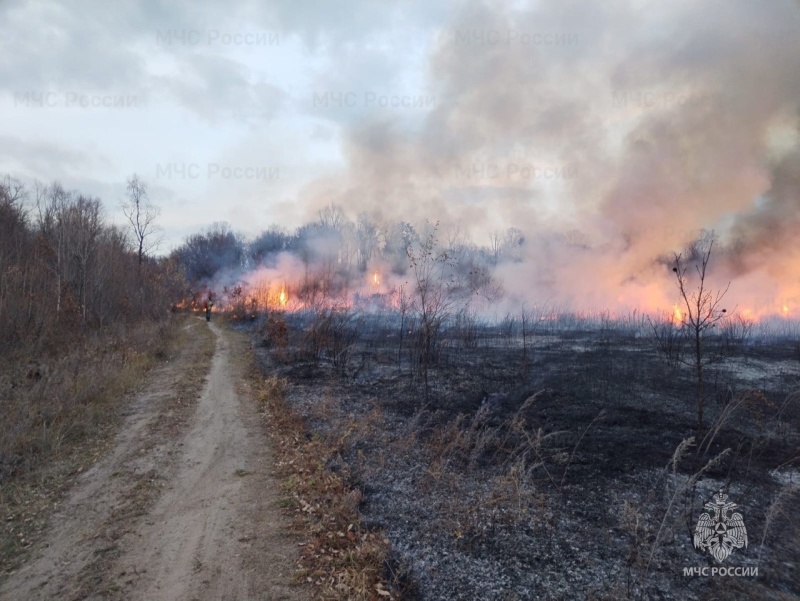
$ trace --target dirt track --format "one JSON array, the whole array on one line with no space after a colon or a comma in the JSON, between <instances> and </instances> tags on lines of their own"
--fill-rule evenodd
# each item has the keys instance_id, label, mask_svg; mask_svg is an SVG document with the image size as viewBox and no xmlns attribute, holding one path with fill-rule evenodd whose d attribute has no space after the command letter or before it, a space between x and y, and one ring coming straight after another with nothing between
<instances>
[{"instance_id":1,"label":"dirt track","mask_svg":"<svg viewBox=\"0 0 800 601\"><path fill-rule=\"evenodd\" d=\"M196 599L303 599L301 591L290 585L295 547L283 529L283 518L277 506L281 492L270 474L272 465L261 421L254 405L240 395L242 370L235 358L241 356L245 342L212 323L216 347L205 387L199 399L180 401L178 391L192 355L186 352L154 373L144 392L136 399L110 454L79 477L72 494L51 519L52 530L33 558L0 587L0 599ZM205 324L194 320L186 327L189 344L201 337Z\"/></svg>"}]
</instances>

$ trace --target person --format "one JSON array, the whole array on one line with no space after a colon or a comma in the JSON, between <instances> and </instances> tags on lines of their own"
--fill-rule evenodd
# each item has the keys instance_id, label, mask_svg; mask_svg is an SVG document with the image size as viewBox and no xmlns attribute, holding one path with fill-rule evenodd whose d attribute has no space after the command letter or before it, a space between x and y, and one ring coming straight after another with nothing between
<instances>
[{"instance_id":1,"label":"person","mask_svg":"<svg viewBox=\"0 0 800 601\"><path fill-rule=\"evenodd\" d=\"M208 300L205 300L204 303L203 307L205 311L206 317L206 321L210 321L210 304Z\"/></svg>"}]
</instances>

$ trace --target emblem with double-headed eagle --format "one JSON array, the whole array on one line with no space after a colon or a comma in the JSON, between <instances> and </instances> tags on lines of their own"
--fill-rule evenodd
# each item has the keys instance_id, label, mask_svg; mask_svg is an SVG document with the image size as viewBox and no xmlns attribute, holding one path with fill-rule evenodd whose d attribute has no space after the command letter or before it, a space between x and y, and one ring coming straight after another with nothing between
<instances>
[{"instance_id":1,"label":"emblem with double-headed eagle","mask_svg":"<svg viewBox=\"0 0 800 601\"><path fill-rule=\"evenodd\" d=\"M694 545L697 549L706 550L714 557L716 561L721 563L731 554L734 549L746 548L748 543L747 533L741 513L727 514L739 506L736 504L728 501L728 497L721 489L711 502L705 503L704 508L708 511L700 516L694 532Z\"/></svg>"}]
</instances>

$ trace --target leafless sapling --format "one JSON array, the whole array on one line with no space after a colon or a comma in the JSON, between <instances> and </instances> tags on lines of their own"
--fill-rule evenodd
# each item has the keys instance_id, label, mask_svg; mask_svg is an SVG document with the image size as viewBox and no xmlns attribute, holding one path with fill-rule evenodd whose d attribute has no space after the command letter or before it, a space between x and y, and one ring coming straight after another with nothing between
<instances>
[{"instance_id":1,"label":"leafless sapling","mask_svg":"<svg viewBox=\"0 0 800 601\"><path fill-rule=\"evenodd\" d=\"M692 344L692 352L690 356L680 358L680 362L693 368L695 372L697 388L697 429L698 433L703 429L704 391L704 368L718 359L718 356L708 352L705 345L705 339L708 332L729 315L727 310L721 307L722 302L728 291L730 283L723 289L711 289L707 283L708 267L715 239L708 236L701 244L698 262L694 265L698 280L693 290L687 274L687 268L681 254L675 254L672 270L675 275L677 285L685 311L681 318L682 327L686 328Z\"/></svg>"},{"instance_id":2,"label":"leafless sapling","mask_svg":"<svg viewBox=\"0 0 800 601\"><path fill-rule=\"evenodd\" d=\"M454 286L449 270L451 263L449 255L437 249L438 222L433 228L426 240L418 248L406 247L412 278L413 307L419 321L419 326L413 343L417 352L417 366L423 378L426 402L429 400L429 369L438 356L441 328L454 311L457 300L453 293Z\"/></svg>"}]
</instances>

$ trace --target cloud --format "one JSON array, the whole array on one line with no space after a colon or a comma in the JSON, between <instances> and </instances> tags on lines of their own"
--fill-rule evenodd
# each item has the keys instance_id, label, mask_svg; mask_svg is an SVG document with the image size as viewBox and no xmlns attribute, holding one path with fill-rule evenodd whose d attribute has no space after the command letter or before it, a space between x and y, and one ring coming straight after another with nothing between
<instances>
[{"instance_id":1,"label":"cloud","mask_svg":"<svg viewBox=\"0 0 800 601\"><path fill-rule=\"evenodd\" d=\"M106 161L101 157L91 155L85 152L62 146L43 139L33 140L24 140L15 136L0 135L0 162L8 165L15 175L22 178L35 179L41 173L49 173L51 179L72 180L88 170L101 165L107 165Z\"/></svg>"},{"instance_id":2,"label":"cloud","mask_svg":"<svg viewBox=\"0 0 800 601\"><path fill-rule=\"evenodd\" d=\"M182 104L202 117L211 121L221 118L234 118L240 120L268 121L275 117L286 98L286 94L279 88L257 77L253 79L244 67L235 61L224 57L211 55L190 55L181 60L180 77L160 77L163 87L171 91Z\"/></svg>"}]
</instances>

